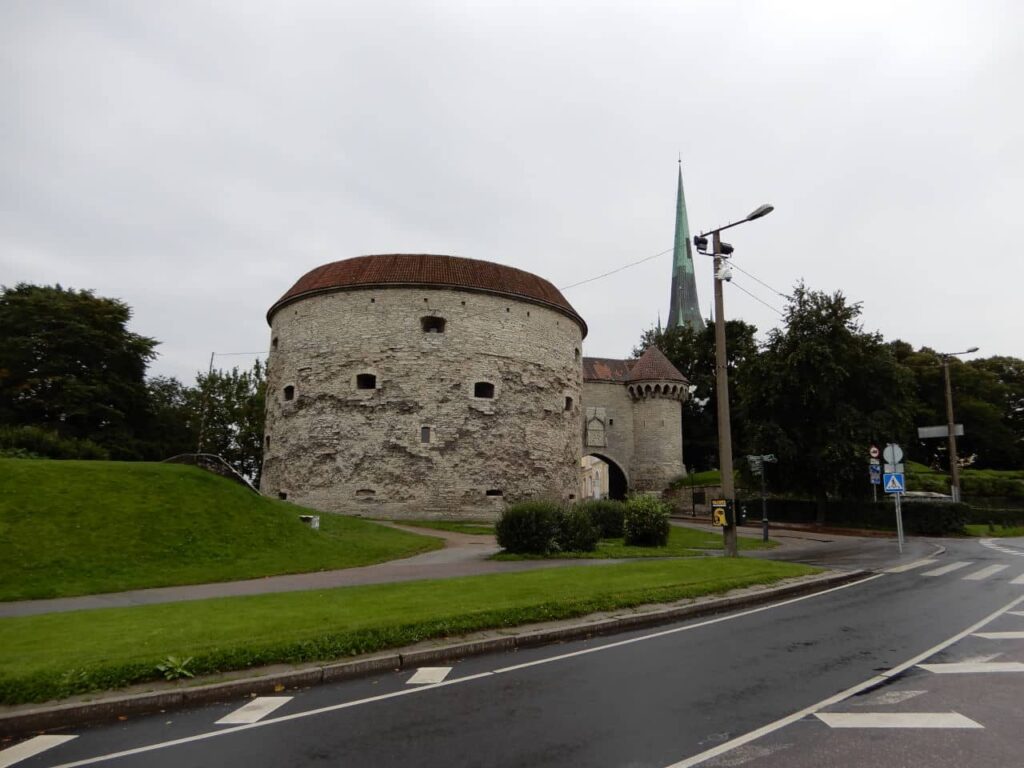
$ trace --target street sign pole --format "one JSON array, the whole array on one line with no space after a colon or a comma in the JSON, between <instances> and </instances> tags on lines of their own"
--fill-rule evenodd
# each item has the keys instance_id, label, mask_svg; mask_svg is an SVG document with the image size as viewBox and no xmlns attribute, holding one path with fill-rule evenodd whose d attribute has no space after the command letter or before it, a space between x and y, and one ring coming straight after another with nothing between
<instances>
[{"instance_id":1,"label":"street sign pole","mask_svg":"<svg viewBox=\"0 0 1024 768\"><path fill-rule=\"evenodd\" d=\"M885 491L893 493L896 518L896 522L899 554L903 554L903 527L902 522L901 499L902 492L905 488L901 462L903 458L903 452L899 445L890 442L886 447L882 455L887 463L887 472L891 473L885 477L892 478L886 484ZM890 482L897 483L891 487L897 490L890 490Z\"/></svg>"}]
</instances>

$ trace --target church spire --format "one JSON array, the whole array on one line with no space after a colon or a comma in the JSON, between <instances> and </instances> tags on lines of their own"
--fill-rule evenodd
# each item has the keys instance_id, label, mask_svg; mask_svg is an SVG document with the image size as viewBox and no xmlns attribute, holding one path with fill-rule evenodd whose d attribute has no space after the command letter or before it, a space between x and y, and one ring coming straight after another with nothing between
<instances>
[{"instance_id":1,"label":"church spire","mask_svg":"<svg viewBox=\"0 0 1024 768\"><path fill-rule=\"evenodd\" d=\"M698 331L704 328L704 322L699 308L694 269L681 170L681 157L679 164L672 279L669 316L667 325L668 329L686 325Z\"/></svg>"}]
</instances>

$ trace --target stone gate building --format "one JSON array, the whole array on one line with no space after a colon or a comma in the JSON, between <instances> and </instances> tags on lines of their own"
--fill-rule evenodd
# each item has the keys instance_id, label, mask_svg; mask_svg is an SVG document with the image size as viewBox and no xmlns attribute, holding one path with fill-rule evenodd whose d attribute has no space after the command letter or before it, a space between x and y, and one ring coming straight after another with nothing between
<instances>
[{"instance_id":1,"label":"stone gate building","mask_svg":"<svg viewBox=\"0 0 1024 768\"><path fill-rule=\"evenodd\" d=\"M494 517L507 502L536 498L575 499L579 492L579 463L584 452L598 455L619 471L617 490L659 490L683 472L679 402L686 396L685 380L656 349L635 361L585 361L580 354L587 324L550 282L522 270L482 261L439 255L396 254L358 257L321 266L306 274L270 308L271 348L268 362L266 427L261 492L327 511L383 517Z\"/></svg>"}]
</instances>

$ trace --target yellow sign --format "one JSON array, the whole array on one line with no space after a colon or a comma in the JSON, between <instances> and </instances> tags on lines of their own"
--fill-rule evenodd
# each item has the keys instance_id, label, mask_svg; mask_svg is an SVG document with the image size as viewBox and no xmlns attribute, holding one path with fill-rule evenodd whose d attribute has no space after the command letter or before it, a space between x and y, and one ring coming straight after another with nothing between
<instances>
[{"instance_id":1,"label":"yellow sign","mask_svg":"<svg viewBox=\"0 0 1024 768\"><path fill-rule=\"evenodd\" d=\"M724 499L714 499L711 501L712 513L712 524L723 527L727 525L727 510L728 502Z\"/></svg>"}]
</instances>

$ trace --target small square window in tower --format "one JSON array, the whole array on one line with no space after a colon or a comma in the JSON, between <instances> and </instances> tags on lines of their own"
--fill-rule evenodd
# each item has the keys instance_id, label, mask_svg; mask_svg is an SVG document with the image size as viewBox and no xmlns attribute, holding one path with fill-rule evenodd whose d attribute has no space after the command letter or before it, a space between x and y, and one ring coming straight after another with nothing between
<instances>
[{"instance_id":1,"label":"small square window in tower","mask_svg":"<svg viewBox=\"0 0 1024 768\"><path fill-rule=\"evenodd\" d=\"M294 399L295 392L295 388L292 384L284 387L283 392L284 400L289 401Z\"/></svg>"},{"instance_id":2,"label":"small square window in tower","mask_svg":"<svg viewBox=\"0 0 1024 768\"><path fill-rule=\"evenodd\" d=\"M356 376L356 383L357 389L364 390L371 390L376 388L376 378L375 374L363 373Z\"/></svg>"},{"instance_id":3,"label":"small square window in tower","mask_svg":"<svg viewBox=\"0 0 1024 768\"><path fill-rule=\"evenodd\" d=\"M490 399L494 398L494 383L479 381L481 382L475 382L474 387L474 397L481 398Z\"/></svg>"},{"instance_id":4,"label":"small square window in tower","mask_svg":"<svg viewBox=\"0 0 1024 768\"><path fill-rule=\"evenodd\" d=\"M573 407L573 398L568 396L565 397L564 410L567 411L572 411Z\"/></svg>"},{"instance_id":5,"label":"small square window in tower","mask_svg":"<svg viewBox=\"0 0 1024 768\"><path fill-rule=\"evenodd\" d=\"M431 428L428 426L421 427L420 435L421 443L430 443L431 439Z\"/></svg>"},{"instance_id":6,"label":"small square window in tower","mask_svg":"<svg viewBox=\"0 0 1024 768\"><path fill-rule=\"evenodd\" d=\"M446 322L444 318L435 316L426 316L421 318L421 326L424 333L442 334L445 332Z\"/></svg>"}]
</instances>

